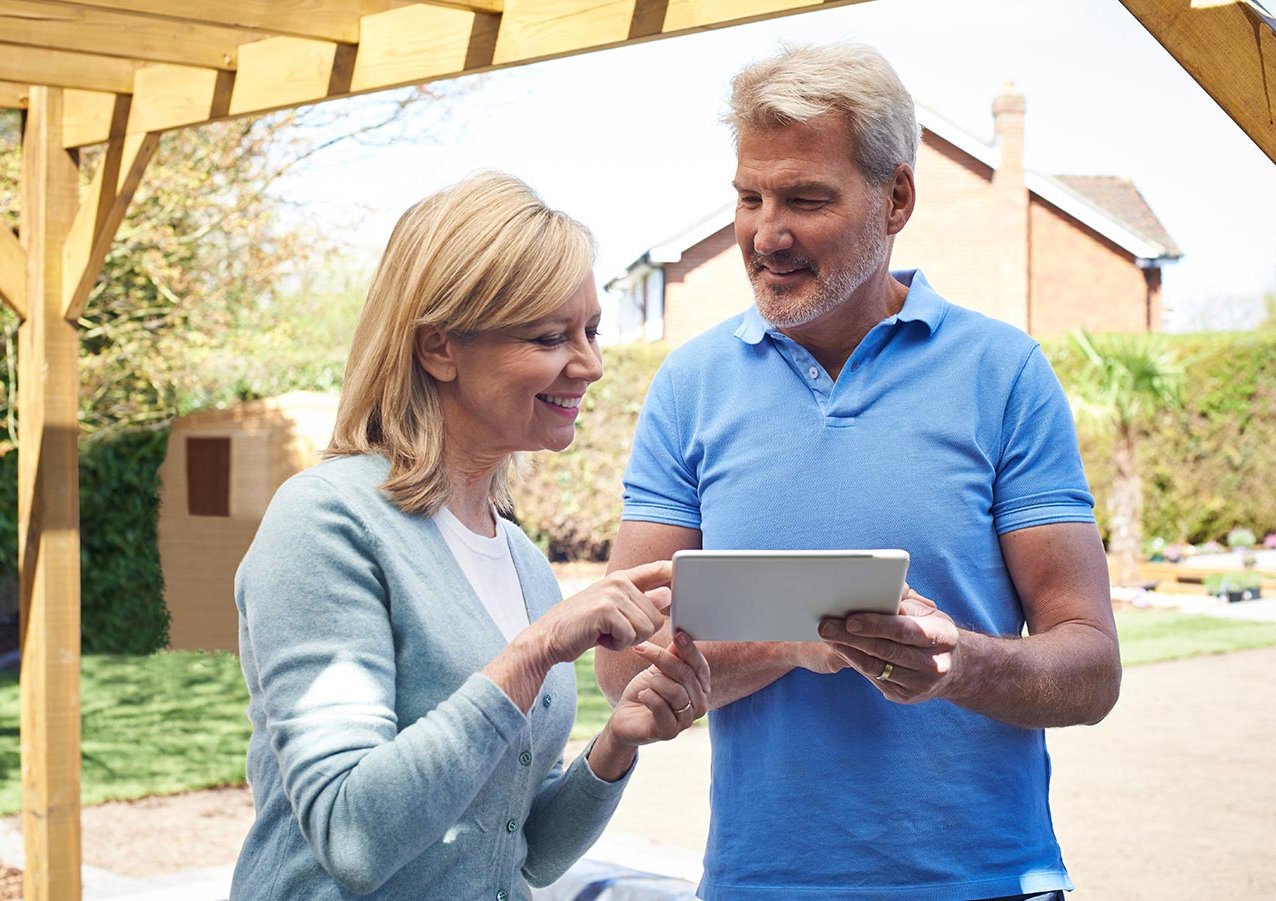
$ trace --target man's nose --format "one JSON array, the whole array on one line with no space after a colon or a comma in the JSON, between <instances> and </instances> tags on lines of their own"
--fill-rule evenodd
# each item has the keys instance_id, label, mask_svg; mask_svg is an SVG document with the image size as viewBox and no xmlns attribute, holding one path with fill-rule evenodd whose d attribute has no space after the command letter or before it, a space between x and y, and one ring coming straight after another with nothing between
<instances>
[{"instance_id":1,"label":"man's nose","mask_svg":"<svg viewBox=\"0 0 1276 901\"><path fill-rule=\"evenodd\" d=\"M757 212L756 227L753 242L755 252L766 255L790 249L793 245L793 238L783 214L773 208L763 208Z\"/></svg>"}]
</instances>

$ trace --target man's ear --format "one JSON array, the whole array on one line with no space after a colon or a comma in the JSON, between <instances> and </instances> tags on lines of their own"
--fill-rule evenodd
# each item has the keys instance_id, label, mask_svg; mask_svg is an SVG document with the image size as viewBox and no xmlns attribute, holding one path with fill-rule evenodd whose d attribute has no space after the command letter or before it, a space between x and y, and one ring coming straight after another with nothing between
<instances>
[{"instance_id":1,"label":"man's ear","mask_svg":"<svg viewBox=\"0 0 1276 901\"><path fill-rule=\"evenodd\" d=\"M916 199L914 178L912 168L906 164L900 164L896 170L889 187L887 211L887 234L893 236L901 232L913 213Z\"/></svg>"},{"instance_id":2,"label":"man's ear","mask_svg":"<svg viewBox=\"0 0 1276 901\"><path fill-rule=\"evenodd\" d=\"M416 361L431 377L440 382L450 382L456 378L457 372L452 345L445 334L438 326L424 325L417 328L414 338L414 353Z\"/></svg>"}]
</instances>

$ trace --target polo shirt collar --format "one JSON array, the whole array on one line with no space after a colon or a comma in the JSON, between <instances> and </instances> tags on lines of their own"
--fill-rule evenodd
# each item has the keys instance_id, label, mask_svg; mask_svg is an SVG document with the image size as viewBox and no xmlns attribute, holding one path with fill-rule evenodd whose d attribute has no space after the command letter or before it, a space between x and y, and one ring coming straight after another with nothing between
<instances>
[{"instance_id":1,"label":"polo shirt collar","mask_svg":"<svg viewBox=\"0 0 1276 901\"><path fill-rule=\"evenodd\" d=\"M900 322L922 322L932 335L943 318L947 303L928 283L920 269L893 271L892 276L909 288L903 307L895 319ZM779 332L758 313L756 305L751 305L744 313L740 324L734 333L735 337L747 344L756 345L769 333Z\"/></svg>"}]
</instances>

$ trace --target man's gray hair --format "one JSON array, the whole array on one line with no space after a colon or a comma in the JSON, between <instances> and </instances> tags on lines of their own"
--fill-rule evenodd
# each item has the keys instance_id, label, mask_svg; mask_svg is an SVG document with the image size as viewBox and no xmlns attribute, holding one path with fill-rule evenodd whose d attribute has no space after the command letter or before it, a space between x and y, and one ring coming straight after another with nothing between
<instances>
[{"instance_id":1,"label":"man's gray hair","mask_svg":"<svg viewBox=\"0 0 1276 901\"><path fill-rule=\"evenodd\" d=\"M913 100L890 63L875 49L864 44L842 43L821 45L782 45L778 54L747 66L733 78L730 110L724 118L738 141L743 128L774 128L797 122L805 123L832 110L846 115L856 146L856 161L864 177L877 186L888 183L900 163L915 166L919 132Z\"/></svg>"}]
</instances>

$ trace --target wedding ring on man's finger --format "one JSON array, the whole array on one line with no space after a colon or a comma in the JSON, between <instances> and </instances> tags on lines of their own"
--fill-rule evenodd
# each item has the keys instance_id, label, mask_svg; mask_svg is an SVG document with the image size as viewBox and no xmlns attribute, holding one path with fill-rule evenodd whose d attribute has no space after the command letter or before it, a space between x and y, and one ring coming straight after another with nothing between
<instances>
[{"instance_id":1,"label":"wedding ring on man's finger","mask_svg":"<svg viewBox=\"0 0 1276 901\"><path fill-rule=\"evenodd\" d=\"M692 703L688 702L687 704L680 708L674 711L676 715L681 715L685 713L692 708Z\"/></svg>"},{"instance_id":2,"label":"wedding ring on man's finger","mask_svg":"<svg viewBox=\"0 0 1276 901\"><path fill-rule=\"evenodd\" d=\"M875 679L879 681L888 681L893 671L893 663L889 662L886 662L881 673Z\"/></svg>"}]
</instances>

